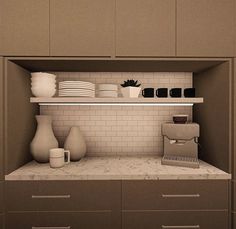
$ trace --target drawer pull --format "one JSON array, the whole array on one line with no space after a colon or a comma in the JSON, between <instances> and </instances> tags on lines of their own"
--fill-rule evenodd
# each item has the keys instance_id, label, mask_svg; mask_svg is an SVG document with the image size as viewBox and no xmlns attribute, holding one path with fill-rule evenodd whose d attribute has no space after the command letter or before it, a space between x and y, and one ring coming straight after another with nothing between
<instances>
[{"instance_id":1,"label":"drawer pull","mask_svg":"<svg viewBox=\"0 0 236 229\"><path fill-rule=\"evenodd\" d=\"M70 229L71 227L70 226L62 227L46 227L36 226L32 226L32 229Z\"/></svg>"},{"instance_id":2,"label":"drawer pull","mask_svg":"<svg viewBox=\"0 0 236 229\"><path fill-rule=\"evenodd\" d=\"M69 195L32 195L32 199L68 199L72 196Z\"/></svg>"},{"instance_id":3,"label":"drawer pull","mask_svg":"<svg viewBox=\"0 0 236 229\"><path fill-rule=\"evenodd\" d=\"M200 227L200 225L187 225L179 226L181 225L175 226L174 225L172 226L162 225L162 229L199 229Z\"/></svg>"},{"instance_id":4,"label":"drawer pull","mask_svg":"<svg viewBox=\"0 0 236 229\"><path fill-rule=\"evenodd\" d=\"M196 198L200 197L200 194L181 194L183 195L179 194L180 195L176 194L172 195L168 194L162 194L162 197L165 198Z\"/></svg>"}]
</instances>

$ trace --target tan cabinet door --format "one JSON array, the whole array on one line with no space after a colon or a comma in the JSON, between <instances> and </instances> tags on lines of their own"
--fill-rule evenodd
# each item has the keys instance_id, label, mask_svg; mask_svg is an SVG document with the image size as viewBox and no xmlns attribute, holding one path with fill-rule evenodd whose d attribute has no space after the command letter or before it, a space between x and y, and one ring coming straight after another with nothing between
<instances>
[{"instance_id":1,"label":"tan cabinet door","mask_svg":"<svg viewBox=\"0 0 236 229\"><path fill-rule=\"evenodd\" d=\"M50 54L54 56L112 56L114 35L113 37L114 19L114 0L101 0L97 1L91 0L50 0Z\"/></svg>"},{"instance_id":2,"label":"tan cabinet door","mask_svg":"<svg viewBox=\"0 0 236 229\"><path fill-rule=\"evenodd\" d=\"M34 0L0 0L0 54L4 55L19 56L45 56L49 55L49 0L42 0L38 1Z\"/></svg>"},{"instance_id":3,"label":"tan cabinet door","mask_svg":"<svg viewBox=\"0 0 236 229\"><path fill-rule=\"evenodd\" d=\"M175 0L116 0L116 56L142 56L146 57L159 56L175 56Z\"/></svg>"},{"instance_id":4,"label":"tan cabinet door","mask_svg":"<svg viewBox=\"0 0 236 229\"><path fill-rule=\"evenodd\" d=\"M233 56L234 52L234 0L177 0L177 56L192 56L215 57L228 57Z\"/></svg>"},{"instance_id":5,"label":"tan cabinet door","mask_svg":"<svg viewBox=\"0 0 236 229\"><path fill-rule=\"evenodd\" d=\"M4 142L3 137L4 133L3 126L4 122L3 118L4 110L4 103L3 105L4 99L4 95L3 88L4 90L3 79L3 57L0 57L0 180L3 180L4 176L3 178L4 171L3 166L3 148Z\"/></svg>"}]
</instances>

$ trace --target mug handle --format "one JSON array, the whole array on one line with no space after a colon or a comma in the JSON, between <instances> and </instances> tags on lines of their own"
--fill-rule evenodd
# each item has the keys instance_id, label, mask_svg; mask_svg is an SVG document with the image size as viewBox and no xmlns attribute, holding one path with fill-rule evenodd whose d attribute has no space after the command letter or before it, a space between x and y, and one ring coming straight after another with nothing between
<instances>
[{"instance_id":1,"label":"mug handle","mask_svg":"<svg viewBox=\"0 0 236 229\"><path fill-rule=\"evenodd\" d=\"M64 153L68 154L67 155L67 161L65 161L65 164L69 164L70 162L70 151L68 150L64 150Z\"/></svg>"}]
</instances>

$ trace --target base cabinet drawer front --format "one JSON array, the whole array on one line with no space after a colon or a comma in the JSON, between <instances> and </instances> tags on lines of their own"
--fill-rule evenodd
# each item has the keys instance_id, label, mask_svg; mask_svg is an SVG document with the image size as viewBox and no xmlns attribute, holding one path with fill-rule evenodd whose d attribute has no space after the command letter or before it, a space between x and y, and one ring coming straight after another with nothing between
<instances>
[{"instance_id":1,"label":"base cabinet drawer front","mask_svg":"<svg viewBox=\"0 0 236 229\"><path fill-rule=\"evenodd\" d=\"M39 213L35 212L21 213L9 213L7 216L6 229L107 229L112 228L111 221L111 216L109 212L79 212L81 213L73 212L56 212L58 213L42 212Z\"/></svg>"},{"instance_id":2,"label":"base cabinet drawer front","mask_svg":"<svg viewBox=\"0 0 236 229\"><path fill-rule=\"evenodd\" d=\"M116 209L120 207L120 182L106 181L36 181L18 181L10 181L6 183L7 189L7 210L10 211L83 211L106 210Z\"/></svg>"},{"instance_id":3,"label":"base cabinet drawer front","mask_svg":"<svg viewBox=\"0 0 236 229\"><path fill-rule=\"evenodd\" d=\"M123 212L122 217L123 229L228 229L228 211L160 211L156 211L148 212L150 211L140 212L133 212Z\"/></svg>"},{"instance_id":4,"label":"base cabinet drawer front","mask_svg":"<svg viewBox=\"0 0 236 229\"><path fill-rule=\"evenodd\" d=\"M206 180L202 181L198 180L194 181L190 180L186 181L172 181L162 180L160 181L124 181L122 184L122 209L127 210L183 210L214 209L228 209L228 191L229 187L228 181L213 181L215 180L208 181Z\"/></svg>"}]
</instances>

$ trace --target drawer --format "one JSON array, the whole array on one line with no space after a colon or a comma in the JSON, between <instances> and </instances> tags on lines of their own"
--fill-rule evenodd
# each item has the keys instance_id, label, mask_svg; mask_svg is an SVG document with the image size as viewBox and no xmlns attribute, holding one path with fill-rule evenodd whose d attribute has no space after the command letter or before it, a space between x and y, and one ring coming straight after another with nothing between
<instances>
[{"instance_id":1,"label":"drawer","mask_svg":"<svg viewBox=\"0 0 236 229\"><path fill-rule=\"evenodd\" d=\"M111 216L109 212L83 212L79 213L73 212L58 212L54 213L44 212L35 212L21 213L11 213L7 214L6 229L64 229L107 229L112 228L111 221Z\"/></svg>"},{"instance_id":2,"label":"drawer","mask_svg":"<svg viewBox=\"0 0 236 229\"><path fill-rule=\"evenodd\" d=\"M181 180L162 180L160 181L124 181L122 184L122 209L127 210L179 210L222 209L228 209L228 191L229 187L228 181L214 180L190 180L185 181Z\"/></svg>"},{"instance_id":3,"label":"drawer","mask_svg":"<svg viewBox=\"0 0 236 229\"><path fill-rule=\"evenodd\" d=\"M120 187L121 185L119 181L9 181L6 182L7 190L6 194L7 196L7 210L10 211L82 211L105 210L109 210L119 208L121 200L120 193Z\"/></svg>"},{"instance_id":4,"label":"drawer","mask_svg":"<svg viewBox=\"0 0 236 229\"><path fill-rule=\"evenodd\" d=\"M122 223L123 221L123 229L228 229L228 211L153 211L151 212L147 211L145 212L123 212L122 217L123 215Z\"/></svg>"}]
</instances>

